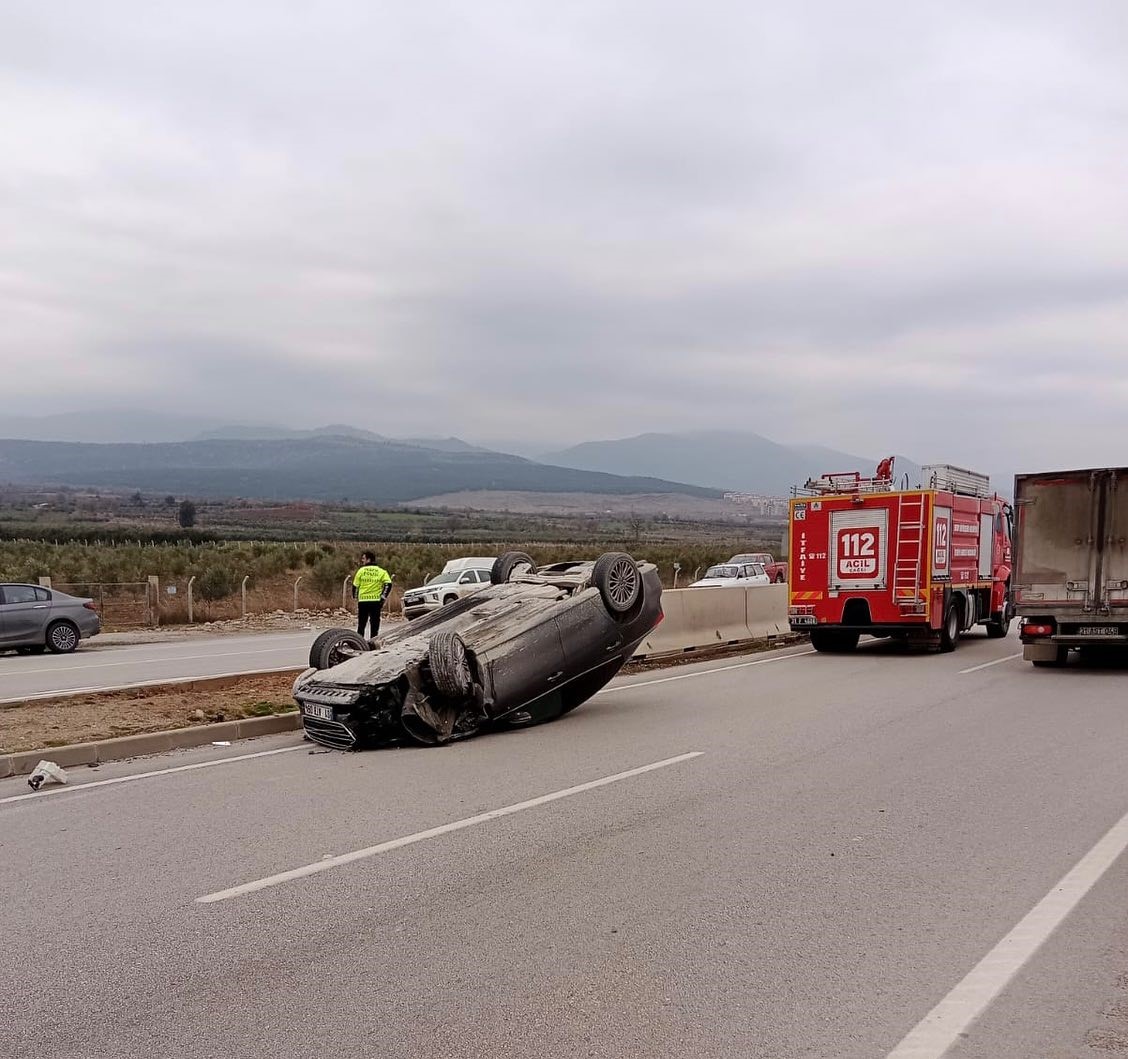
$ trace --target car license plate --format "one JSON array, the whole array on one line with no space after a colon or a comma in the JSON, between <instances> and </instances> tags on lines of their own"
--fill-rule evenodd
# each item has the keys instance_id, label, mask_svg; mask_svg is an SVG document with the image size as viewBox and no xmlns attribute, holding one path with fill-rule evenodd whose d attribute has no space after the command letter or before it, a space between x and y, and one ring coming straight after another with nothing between
<instances>
[{"instance_id":1,"label":"car license plate","mask_svg":"<svg viewBox=\"0 0 1128 1059\"><path fill-rule=\"evenodd\" d=\"M1120 636L1120 631L1119 626L1111 625L1092 625L1079 627L1078 634L1084 636Z\"/></svg>"},{"instance_id":2,"label":"car license plate","mask_svg":"<svg viewBox=\"0 0 1128 1059\"><path fill-rule=\"evenodd\" d=\"M790 623L794 625L813 625L817 624L817 618L811 614L806 616L795 616L790 618Z\"/></svg>"},{"instance_id":3,"label":"car license plate","mask_svg":"<svg viewBox=\"0 0 1128 1059\"><path fill-rule=\"evenodd\" d=\"M328 721L333 721L333 711L331 707L327 706L307 703L303 704L302 711L304 715Z\"/></svg>"}]
</instances>

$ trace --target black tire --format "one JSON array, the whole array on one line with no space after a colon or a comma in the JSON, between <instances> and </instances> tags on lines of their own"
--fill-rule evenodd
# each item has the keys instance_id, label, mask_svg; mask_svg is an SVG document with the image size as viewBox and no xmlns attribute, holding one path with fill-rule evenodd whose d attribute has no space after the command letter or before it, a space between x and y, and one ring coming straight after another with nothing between
<instances>
[{"instance_id":1,"label":"black tire","mask_svg":"<svg viewBox=\"0 0 1128 1059\"><path fill-rule=\"evenodd\" d=\"M532 558L525 553L517 551L510 551L503 554L496 559L491 569L491 583L496 585L507 583L514 572L523 567L528 567L525 572L535 574L537 569L536 565Z\"/></svg>"},{"instance_id":2,"label":"black tire","mask_svg":"<svg viewBox=\"0 0 1128 1059\"><path fill-rule=\"evenodd\" d=\"M779 584L785 583L786 579L784 574L782 571L778 571L774 579L774 583Z\"/></svg>"},{"instance_id":3,"label":"black tire","mask_svg":"<svg viewBox=\"0 0 1128 1059\"><path fill-rule=\"evenodd\" d=\"M455 595L449 595L444 598L442 602L444 606L449 604L455 602L459 597Z\"/></svg>"},{"instance_id":4,"label":"black tire","mask_svg":"<svg viewBox=\"0 0 1128 1059\"><path fill-rule=\"evenodd\" d=\"M465 643L457 633L445 630L436 633L431 637L428 650L428 655L432 677L436 687L443 696L452 699L463 699L472 691L473 682Z\"/></svg>"},{"instance_id":5,"label":"black tire","mask_svg":"<svg viewBox=\"0 0 1128 1059\"><path fill-rule=\"evenodd\" d=\"M1007 613L1006 608L1000 614L997 620L988 621L985 626L987 637L993 639L1005 638L1008 634L1010 628L1011 620Z\"/></svg>"},{"instance_id":6,"label":"black tire","mask_svg":"<svg viewBox=\"0 0 1128 1059\"><path fill-rule=\"evenodd\" d=\"M945 612L943 626L941 630L939 648L942 653L948 653L954 651L959 638L960 630L960 624L959 609L953 600Z\"/></svg>"},{"instance_id":7,"label":"black tire","mask_svg":"<svg viewBox=\"0 0 1128 1059\"><path fill-rule=\"evenodd\" d=\"M309 653L309 666L319 670L328 669L370 650L370 645L361 635L350 629L344 628L333 628L322 633L314 640Z\"/></svg>"},{"instance_id":8,"label":"black tire","mask_svg":"<svg viewBox=\"0 0 1128 1059\"><path fill-rule=\"evenodd\" d=\"M46 632L46 648L55 654L72 653L77 647L80 639L78 629L72 622L65 620L58 620L48 626Z\"/></svg>"},{"instance_id":9,"label":"black tire","mask_svg":"<svg viewBox=\"0 0 1128 1059\"><path fill-rule=\"evenodd\" d=\"M617 616L627 614L637 605L643 594L642 576L634 559L626 553L605 553L598 558L593 567L592 582L599 591L605 606L610 613Z\"/></svg>"},{"instance_id":10,"label":"black tire","mask_svg":"<svg viewBox=\"0 0 1128 1059\"><path fill-rule=\"evenodd\" d=\"M815 629L810 632L812 648L821 653L848 653L856 649L860 636L860 632L838 629Z\"/></svg>"}]
</instances>

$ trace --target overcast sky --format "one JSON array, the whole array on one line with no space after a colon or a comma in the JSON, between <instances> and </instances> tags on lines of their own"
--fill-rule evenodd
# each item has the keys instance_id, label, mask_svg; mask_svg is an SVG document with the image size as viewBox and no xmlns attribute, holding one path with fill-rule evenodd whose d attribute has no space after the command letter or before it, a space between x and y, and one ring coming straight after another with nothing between
<instances>
[{"instance_id":1,"label":"overcast sky","mask_svg":"<svg viewBox=\"0 0 1128 1059\"><path fill-rule=\"evenodd\" d=\"M454 433L473 440L526 439L546 445L650 432L732 427L874 455L893 451L980 467L1030 469L1128 458L1128 3L836 0L786 4L727 0L384 2L0 0L0 350L7 413L135 406L305 427L343 421L393 435Z\"/></svg>"}]
</instances>

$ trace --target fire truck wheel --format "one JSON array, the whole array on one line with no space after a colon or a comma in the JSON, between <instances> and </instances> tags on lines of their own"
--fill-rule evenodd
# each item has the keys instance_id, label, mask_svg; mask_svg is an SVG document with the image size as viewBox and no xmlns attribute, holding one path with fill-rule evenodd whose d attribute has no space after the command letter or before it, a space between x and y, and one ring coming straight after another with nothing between
<instances>
[{"instance_id":1,"label":"fire truck wheel","mask_svg":"<svg viewBox=\"0 0 1128 1059\"><path fill-rule=\"evenodd\" d=\"M987 622L985 627L988 638L1003 638L1007 636L1010 626L1010 618L1005 610L993 617L993 620Z\"/></svg>"},{"instance_id":2,"label":"fire truck wheel","mask_svg":"<svg viewBox=\"0 0 1128 1059\"><path fill-rule=\"evenodd\" d=\"M823 653L845 653L855 649L859 639L860 633L830 629L816 629L811 631L811 645L817 651Z\"/></svg>"},{"instance_id":3,"label":"fire truck wheel","mask_svg":"<svg viewBox=\"0 0 1128 1059\"><path fill-rule=\"evenodd\" d=\"M940 637L940 651L947 653L955 650L960 631L960 613L954 601L949 604L945 614L944 623Z\"/></svg>"}]
</instances>

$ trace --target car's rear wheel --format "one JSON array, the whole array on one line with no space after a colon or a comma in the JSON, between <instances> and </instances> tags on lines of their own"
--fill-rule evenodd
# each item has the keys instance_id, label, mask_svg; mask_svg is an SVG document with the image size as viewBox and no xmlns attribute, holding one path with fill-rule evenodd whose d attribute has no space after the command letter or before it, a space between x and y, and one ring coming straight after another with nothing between
<instances>
[{"instance_id":1,"label":"car's rear wheel","mask_svg":"<svg viewBox=\"0 0 1128 1059\"><path fill-rule=\"evenodd\" d=\"M612 614L619 615L625 614L634 608L642 594L642 577L635 560L627 553L606 553L598 558L593 569L592 580L599 591L605 605Z\"/></svg>"},{"instance_id":2,"label":"car's rear wheel","mask_svg":"<svg viewBox=\"0 0 1128 1059\"><path fill-rule=\"evenodd\" d=\"M343 628L334 628L319 634L311 646L309 657L309 667L321 670L330 668L370 650L370 645L362 636L352 630Z\"/></svg>"},{"instance_id":3,"label":"car's rear wheel","mask_svg":"<svg viewBox=\"0 0 1128 1059\"><path fill-rule=\"evenodd\" d=\"M778 571L775 577L774 582L778 584L784 583L786 579L784 574L782 571Z\"/></svg>"},{"instance_id":4,"label":"car's rear wheel","mask_svg":"<svg viewBox=\"0 0 1128 1059\"><path fill-rule=\"evenodd\" d=\"M508 582L515 572L535 574L537 569L535 562L528 554L517 551L510 551L503 554L496 559L491 569L491 583L496 585Z\"/></svg>"},{"instance_id":5,"label":"car's rear wheel","mask_svg":"<svg viewBox=\"0 0 1128 1059\"><path fill-rule=\"evenodd\" d=\"M436 687L443 696L454 699L461 699L470 693L473 683L465 643L457 633L445 630L436 633L431 637L428 650L431 673Z\"/></svg>"},{"instance_id":6,"label":"car's rear wheel","mask_svg":"<svg viewBox=\"0 0 1128 1059\"><path fill-rule=\"evenodd\" d=\"M69 653L75 650L79 641L79 633L77 627L71 622L64 620L59 620L49 625L46 631L46 647L53 653Z\"/></svg>"}]
</instances>

